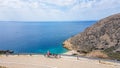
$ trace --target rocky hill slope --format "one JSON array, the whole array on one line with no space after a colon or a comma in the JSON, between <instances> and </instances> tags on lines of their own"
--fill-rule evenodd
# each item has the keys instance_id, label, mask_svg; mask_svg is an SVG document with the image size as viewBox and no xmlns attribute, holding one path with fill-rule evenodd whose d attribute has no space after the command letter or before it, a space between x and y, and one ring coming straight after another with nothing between
<instances>
[{"instance_id":1,"label":"rocky hill slope","mask_svg":"<svg viewBox=\"0 0 120 68\"><path fill-rule=\"evenodd\" d=\"M69 49L70 50L76 50L80 52L84 52L86 53L90 52L94 50L102 50L109 54L113 54L115 53L120 54L120 13L118 14L116 14L103 19L99 21L95 24L90 27L86 28L84 32L81 32L81 33L74 36L70 38L63 43L65 48Z\"/></svg>"}]
</instances>

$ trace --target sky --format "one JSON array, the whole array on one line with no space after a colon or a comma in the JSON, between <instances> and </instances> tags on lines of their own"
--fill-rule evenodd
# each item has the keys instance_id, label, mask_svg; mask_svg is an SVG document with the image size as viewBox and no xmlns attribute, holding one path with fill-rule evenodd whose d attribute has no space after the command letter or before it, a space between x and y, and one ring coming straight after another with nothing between
<instances>
[{"instance_id":1,"label":"sky","mask_svg":"<svg viewBox=\"0 0 120 68\"><path fill-rule=\"evenodd\" d=\"M120 13L120 0L0 0L0 21L73 21L94 20L98 20L113 14Z\"/></svg>"}]
</instances>

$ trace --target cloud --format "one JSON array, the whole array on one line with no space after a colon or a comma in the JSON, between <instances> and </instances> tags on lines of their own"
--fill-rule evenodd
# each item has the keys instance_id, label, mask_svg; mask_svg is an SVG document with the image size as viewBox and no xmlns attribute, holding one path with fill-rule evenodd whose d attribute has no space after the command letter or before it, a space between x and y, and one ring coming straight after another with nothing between
<instances>
[{"instance_id":1,"label":"cloud","mask_svg":"<svg viewBox=\"0 0 120 68\"><path fill-rule=\"evenodd\" d=\"M36 21L53 20L84 20L99 19L112 14L120 12L120 4L119 6L120 2L119 0L0 0L0 20L15 20L19 21L21 20L26 21L33 20L31 21Z\"/></svg>"},{"instance_id":2,"label":"cloud","mask_svg":"<svg viewBox=\"0 0 120 68\"><path fill-rule=\"evenodd\" d=\"M55 9L61 9L59 10L64 9L68 9L68 10L72 8L77 5L79 5L79 7L84 8L93 6L91 5L95 3L94 2L98 1L96 0L0 0L0 7L4 7L15 8L39 8L40 10L40 8Z\"/></svg>"}]
</instances>

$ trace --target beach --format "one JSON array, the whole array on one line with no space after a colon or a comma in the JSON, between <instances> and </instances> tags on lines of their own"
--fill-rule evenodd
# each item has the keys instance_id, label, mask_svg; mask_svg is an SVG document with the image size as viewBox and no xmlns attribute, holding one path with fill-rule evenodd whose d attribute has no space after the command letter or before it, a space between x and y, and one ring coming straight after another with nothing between
<instances>
[{"instance_id":1,"label":"beach","mask_svg":"<svg viewBox=\"0 0 120 68\"><path fill-rule=\"evenodd\" d=\"M61 58L50 58L46 57L43 55L7 55L9 56L4 55L0 55L0 66L4 66L8 68L118 68L120 67L120 63L106 62L98 60L94 60L80 57L79 56L79 60L76 59L78 58L71 56L61 56Z\"/></svg>"}]
</instances>

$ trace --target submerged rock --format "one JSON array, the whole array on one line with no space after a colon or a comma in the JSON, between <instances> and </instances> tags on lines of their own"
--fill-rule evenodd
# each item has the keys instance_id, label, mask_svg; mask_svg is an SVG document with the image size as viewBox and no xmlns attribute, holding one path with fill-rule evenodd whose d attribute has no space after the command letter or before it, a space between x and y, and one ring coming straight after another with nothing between
<instances>
[{"instance_id":1,"label":"submerged rock","mask_svg":"<svg viewBox=\"0 0 120 68\"><path fill-rule=\"evenodd\" d=\"M116 14L105 18L99 21L95 24L90 27L86 28L84 32L81 32L81 33L74 36L70 38L63 43L65 48L72 50L77 50L87 52L91 52L93 50L102 50L107 51L105 50L111 49L111 50L110 54L111 52L114 53L119 52L120 54L120 13L118 14Z\"/></svg>"}]
</instances>

